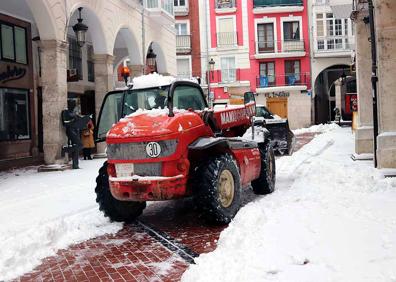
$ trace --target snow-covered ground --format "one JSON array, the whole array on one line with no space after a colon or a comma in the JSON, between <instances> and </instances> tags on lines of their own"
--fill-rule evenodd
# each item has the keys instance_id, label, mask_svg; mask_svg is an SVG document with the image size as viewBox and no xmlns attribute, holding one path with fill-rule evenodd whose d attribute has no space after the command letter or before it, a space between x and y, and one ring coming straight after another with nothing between
<instances>
[{"instance_id":1,"label":"snow-covered ground","mask_svg":"<svg viewBox=\"0 0 396 282\"><path fill-rule=\"evenodd\" d=\"M221 233L217 249L211 253L202 255L196 259L196 265L191 265L182 278L183 281L335 281L396 281L396 178L384 178L372 165L372 161L353 162L350 157L354 150L354 139L350 128L343 128L333 125L313 130L325 132L291 156L286 156L277 160L277 178L276 191L272 194L258 199L242 208L228 228Z\"/></svg>"},{"instance_id":2,"label":"snow-covered ground","mask_svg":"<svg viewBox=\"0 0 396 282\"><path fill-rule=\"evenodd\" d=\"M354 162L349 158L353 151L353 139L350 128L342 129L335 125L307 129L300 132L324 132L295 154L277 159L277 191L270 195L262 197L242 208L232 223L221 235L217 249L212 253L200 256L183 277L186 281L396 281L396 179L383 179L378 171L372 168L371 161ZM59 172L38 173L35 169L0 173L0 281L15 278L37 266L42 258L55 254L58 249L107 233L113 233L122 228L122 224L110 223L98 209L95 199L94 187L98 169L103 164L103 160L81 161L82 169Z\"/></svg>"},{"instance_id":3,"label":"snow-covered ground","mask_svg":"<svg viewBox=\"0 0 396 282\"><path fill-rule=\"evenodd\" d=\"M37 169L25 170L16 170L11 173L0 173L0 281L14 278L32 269L39 264L42 258L55 254L58 249L64 248L71 244L79 242L107 233L117 232L122 226L122 224L110 223L98 209L95 199L95 181L98 170L104 160L80 161L80 170L69 170L62 172L54 172L38 173Z\"/></svg>"}]
</instances>

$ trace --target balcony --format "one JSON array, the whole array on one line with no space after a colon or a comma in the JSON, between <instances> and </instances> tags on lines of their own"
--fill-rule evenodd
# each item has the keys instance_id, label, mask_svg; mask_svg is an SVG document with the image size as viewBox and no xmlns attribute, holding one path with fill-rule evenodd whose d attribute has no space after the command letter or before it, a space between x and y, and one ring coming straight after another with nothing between
<instances>
[{"instance_id":1,"label":"balcony","mask_svg":"<svg viewBox=\"0 0 396 282\"><path fill-rule=\"evenodd\" d=\"M276 75L260 76L256 77L256 88L261 90L260 92L265 92L265 88L270 91L275 90L274 87L278 87L289 89L291 90L295 88L299 90L305 90L310 88L310 73L293 73L291 74L280 75Z\"/></svg>"},{"instance_id":2,"label":"balcony","mask_svg":"<svg viewBox=\"0 0 396 282\"><path fill-rule=\"evenodd\" d=\"M230 48L237 47L237 33L236 31L234 32L220 32L216 33L217 37L217 47L222 48Z\"/></svg>"},{"instance_id":3,"label":"balcony","mask_svg":"<svg viewBox=\"0 0 396 282\"><path fill-rule=\"evenodd\" d=\"M191 52L191 35L177 35L176 38L176 52L179 53L187 53Z\"/></svg>"},{"instance_id":4,"label":"balcony","mask_svg":"<svg viewBox=\"0 0 396 282\"><path fill-rule=\"evenodd\" d=\"M151 17L159 23L162 24L172 24L174 20L173 0L143 0L143 4L145 9L149 12L149 16Z\"/></svg>"},{"instance_id":5,"label":"balcony","mask_svg":"<svg viewBox=\"0 0 396 282\"><path fill-rule=\"evenodd\" d=\"M304 7L303 6L303 0L254 0L253 3L253 13L257 14L264 13L289 12L294 12L303 11Z\"/></svg>"},{"instance_id":6,"label":"balcony","mask_svg":"<svg viewBox=\"0 0 396 282\"><path fill-rule=\"evenodd\" d=\"M240 80L240 69L236 69L235 68L231 69L226 69L210 71L209 73L210 81L211 83L226 84L235 84L239 82Z\"/></svg>"},{"instance_id":7,"label":"balcony","mask_svg":"<svg viewBox=\"0 0 396 282\"><path fill-rule=\"evenodd\" d=\"M189 11L189 5L188 0L185 0L185 5L174 5L174 12L175 16L184 16L188 15Z\"/></svg>"},{"instance_id":8,"label":"balcony","mask_svg":"<svg viewBox=\"0 0 396 282\"><path fill-rule=\"evenodd\" d=\"M255 58L257 59L283 57L302 57L306 55L305 45L304 40L275 40L273 41L260 41L256 42L256 51Z\"/></svg>"},{"instance_id":9,"label":"balcony","mask_svg":"<svg viewBox=\"0 0 396 282\"><path fill-rule=\"evenodd\" d=\"M226 13L235 12L236 10L236 0L216 0L215 3L215 9L216 13Z\"/></svg>"},{"instance_id":10,"label":"balcony","mask_svg":"<svg viewBox=\"0 0 396 282\"><path fill-rule=\"evenodd\" d=\"M190 72L177 72L177 78L182 79L190 79L192 77L192 73Z\"/></svg>"},{"instance_id":11,"label":"balcony","mask_svg":"<svg viewBox=\"0 0 396 282\"><path fill-rule=\"evenodd\" d=\"M302 6L303 4L303 0L254 0L253 2L254 8L261 7L265 7L284 6Z\"/></svg>"}]
</instances>

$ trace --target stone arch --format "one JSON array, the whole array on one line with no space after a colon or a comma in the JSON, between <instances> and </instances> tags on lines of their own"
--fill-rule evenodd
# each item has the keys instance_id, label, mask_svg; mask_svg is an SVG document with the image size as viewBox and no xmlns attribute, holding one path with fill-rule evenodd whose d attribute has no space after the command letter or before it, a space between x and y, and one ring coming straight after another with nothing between
<instances>
[{"instance_id":1,"label":"stone arch","mask_svg":"<svg viewBox=\"0 0 396 282\"><path fill-rule=\"evenodd\" d=\"M80 7L83 7L82 14L82 18L84 19L84 23L88 26L88 32L90 35L92 42L95 55L96 54L112 54L112 50L109 50L108 45L107 38L106 40L104 25L99 14L97 12L95 8L90 5L88 1L81 1L74 4L70 10L68 20L68 27L71 28L77 21L78 11L76 10ZM67 31L64 36L67 37ZM68 40L65 37L64 40Z\"/></svg>"},{"instance_id":2,"label":"stone arch","mask_svg":"<svg viewBox=\"0 0 396 282\"><path fill-rule=\"evenodd\" d=\"M334 120L334 113L332 109L335 107L335 81L340 78L343 73L346 75L350 75L350 67L345 64L335 64L337 65L332 65L322 70L316 77L314 81L314 100L315 124L324 123L329 121Z\"/></svg>"},{"instance_id":3,"label":"stone arch","mask_svg":"<svg viewBox=\"0 0 396 282\"><path fill-rule=\"evenodd\" d=\"M142 63L142 59L141 46L138 41L134 33L133 34L133 29L126 25L120 25L117 29L116 36L115 36L111 46L113 51L113 56L114 54L115 56L114 51L117 47L117 41L122 40L125 44L128 51L128 54L131 64L137 65ZM120 61L116 59L117 64Z\"/></svg>"},{"instance_id":4,"label":"stone arch","mask_svg":"<svg viewBox=\"0 0 396 282\"><path fill-rule=\"evenodd\" d=\"M41 40L61 39L62 38L59 32L60 28L57 28L57 23L50 9L48 4L45 3L48 1L42 0L26 0L26 3L29 7L36 23L39 33Z\"/></svg>"},{"instance_id":5,"label":"stone arch","mask_svg":"<svg viewBox=\"0 0 396 282\"><path fill-rule=\"evenodd\" d=\"M165 56L165 55L160 44L154 41L153 41L147 46L146 51L147 49L146 57L148 53L150 47L150 45L153 50L153 52L157 55L156 60L157 68L157 72L163 74L167 74L167 62ZM145 64L147 64L146 59L145 57Z\"/></svg>"}]
</instances>

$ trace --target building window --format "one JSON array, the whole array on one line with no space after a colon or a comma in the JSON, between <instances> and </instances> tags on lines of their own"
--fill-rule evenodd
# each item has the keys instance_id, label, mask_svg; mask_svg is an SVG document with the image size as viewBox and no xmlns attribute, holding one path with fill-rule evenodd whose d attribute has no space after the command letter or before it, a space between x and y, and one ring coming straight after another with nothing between
<instances>
[{"instance_id":1,"label":"building window","mask_svg":"<svg viewBox=\"0 0 396 282\"><path fill-rule=\"evenodd\" d=\"M234 18L220 18L219 17L218 22L217 44L220 47L227 47L236 46L237 41L236 32L234 26Z\"/></svg>"},{"instance_id":2,"label":"building window","mask_svg":"<svg viewBox=\"0 0 396 282\"><path fill-rule=\"evenodd\" d=\"M182 7L186 6L186 0L174 0L174 6L177 7L184 6Z\"/></svg>"},{"instance_id":3,"label":"building window","mask_svg":"<svg viewBox=\"0 0 396 282\"><path fill-rule=\"evenodd\" d=\"M93 82L95 81L94 66L94 55L93 46L91 45L87 45L87 61L88 77L88 81Z\"/></svg>"},{"instance_id":4,"label":"building window","mask_svg":"<svg viewBox=\"0 0 396 282\"><path fill-rule=\"evenodd\" d=\"M258 53L274 52L275 41L274 36L274 30L273 23L266 23L262 24L257 24Z\"/></svg>"},{"instance_id":5,"label":"building window","mask_svg":"<svg viewBox=\"0 0 396 282\"><path fill-rule=\"evenodd\" d=\"M8 141L17 140L30 139L30 129L29 106L28 90L24 90L7 88L0 88L0 141Z\"/></svg>"},{"instance_id":6,"label":"building window","mask_svg":"<svg viewBox=\"0 0 396 282\"><path fill-rule=\"evenodd\" d=\"M285 75L286 81L285 81L287 85L293 85L301 80L300 73L300 61L298 60L286 60L285 63Z\"/></svg>"},{"instance_id":7,"label":"building window","mask_svg":"<svg viewBox=\"0 0 396 282\"><path fill-rule=\"evenodd\" d=\"M316 29L317 35L318 37L323 36L324 36L324 27L323 18L323 14L317 14L316 17Z\"/></svg>"},{"instance_id":8,"label":"building window","mask_svg":"<svg viewBox=\"0 0 396 282\"><path fill-rule=\"evenodd\" d=\"M221 79L223 83L232 82L236 81L236 77L235 58L233 57L223 57L225 58L221 58Z\"/></svg>"},{"instance_id":9,"label":"building window","mask_svg":"<svg viewBox=\"0 0 396 282\"><path fill-rule=\"evenodd\" d=\"M191 78L192 74L191 75L190 64L190 59L188 58L178 58L177 61L177 76L181 78Z\"/></svg>"},{"instance_id":10,"label":"building window","mask_svg":"<svg viewBox=\"0 0 396 282\"><path fill-rule=\"evenodd\" d=\"M288 22L284 22L283 25L284 39L285 41L300 40L300 34L299 21L292 21Z\"/></svg>"},{"instance_id":11,"label":"building window","mask_svg":"<svg viewBox=\"0 0 396 282\"><path fill-rule=\"evenodd\" d=\"M328 13L324 14L316 14L316 22L317 38L316 38L318 51L326 51L341 50L350 49L349 39L348 37L350 33L349 28L350 23L350 19L336 19L332 13ZM325 33L322 32L325 31Z\"/></svg>"},{"instance_id":12,"label":"building window","mask_svg":"<svg viewBox=\"0 0 396 282\"><path fill-rule=\"evenodd\" d=\"M1 59L3 60L17 62L15 63L27 64L27 50L26 29L18 26L2 23L1 26L1 33L0 31L1 39Z\"/></svg>"},{"instance_id":13,"label":"building window","mask_svg":"<svg viewBox=\"0 0 396 282\"><path fill-rule=\"evenodd\" d=\"M260 87L266 87L270 86L275 85L275 63L273 62L267 62L263 63L260 63L260 78L259 76Z\"/></svg>"},{"instance_id":14,"label":"building window","mask_svg":"<svg viewBox=\"0 0 396 282\"><path fill-rule=\"evenodd\" d=\"M175 25L176 31L176 35L188 35L188 32L187 23L176 23Z\"/></svg>"},{"instance_id":15,"label":"building window","mask_svg":"<svg viewBox=\"0 0 396 282\"><path fill-rule=\"evenodd\" d=\"M78 79L81 80L83 79L82 72L82 54L81 49L78 45L76 39L70 37L68 38L69 46L69 69L76 69L77 71Z\"/></svg>"}]
</instances>

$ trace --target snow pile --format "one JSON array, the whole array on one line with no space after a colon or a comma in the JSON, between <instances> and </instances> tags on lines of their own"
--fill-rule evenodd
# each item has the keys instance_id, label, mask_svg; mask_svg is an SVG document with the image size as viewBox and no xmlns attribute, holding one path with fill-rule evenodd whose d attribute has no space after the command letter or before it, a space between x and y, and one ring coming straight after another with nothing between
<instances>
[{"instance_id":1,"label":"snow pile","mask_svg":"<svg viewBox=\"0 0 396 282\"><path fill-rule=\"evenodd\" d=\"M0 220L1 224L0 233L0 281L12 279L17 277L39 265L42 258L56 254L57 250L82 241L108 233L114 233L122 228L122 224L110 223L99 210L95 200L96 196L94 191L97 172L104 160L80 161L81 169L59 172L37 173L37 170L16 170L11 173L0 173Z\"/></svg>"},{"instance_id":2,"label":"snow pile","mask_svg":"<svg viewBox=\"0 0 396 282\"><path fill-rule=\"evenodd\" d=\"M298 129L293 130L293 133L297 135L307 133L323 133L331 131L336 129L340 127L337 124L333 123L330 124L324 124L314 125L308 128L304 128Z\"/></svg>"},{"instance_id":3,"label":"snow pile","mask_svg":"<svg viewBox=\"0 0 396 282\"><path fill-rule=\"evenodd\" d=\"M144 75L137 77L133 78L133 89L138 89L154 87L159 87L169 85L175 81L175 77L171 76L163 76L157 73L151 73L153 74Z\"/></svg>"},{"instance_id":4,"label":"snow pile","mask_svg":"<svg viewBox=\"0 0 396 282\"><path fill-rule=\"evenodd\" d=\"M396 179L383 178L379 172L373 168L371 162L353 162L350 157L354 147L354 140L349 128L337 128L332 131L318 136L310 143L294 154L277 160L277 179L276 190L273 194L259 198L241 209L229 227L222 232L216 251L201 255L182 277L182 281L396 281Z\"/></svg>"}]
</instances>

